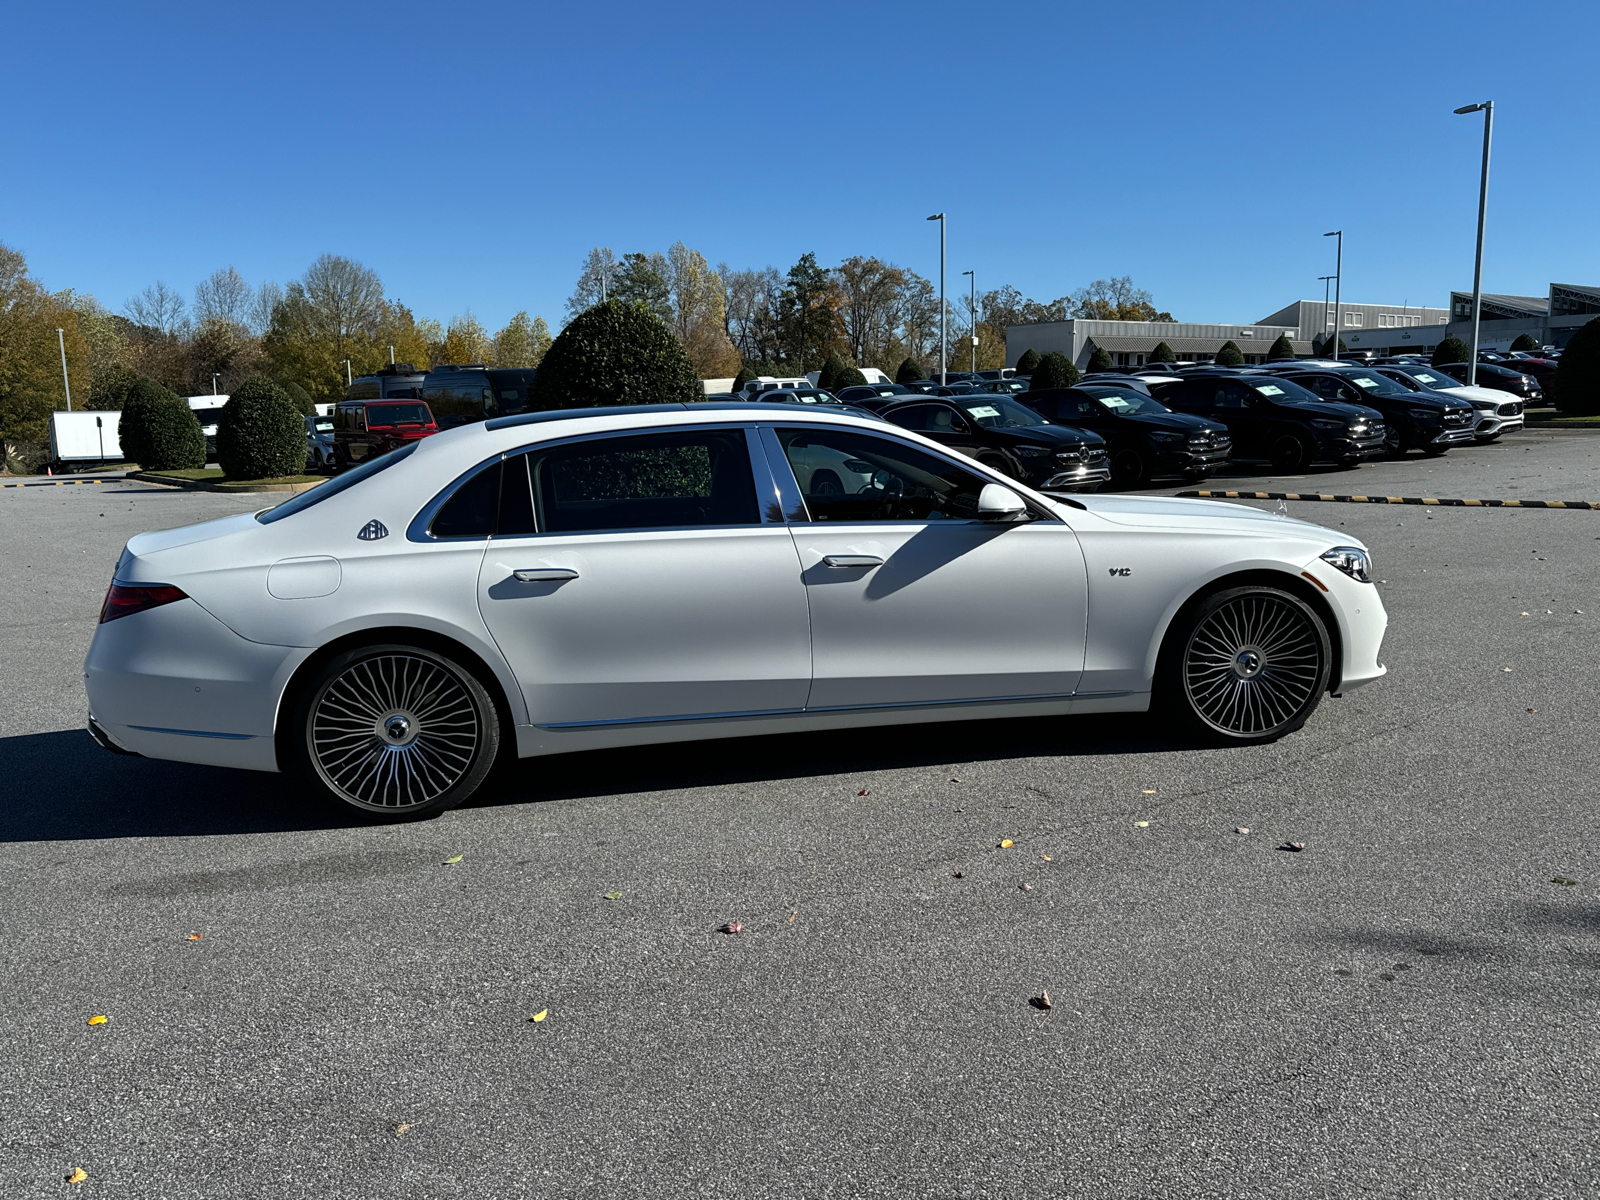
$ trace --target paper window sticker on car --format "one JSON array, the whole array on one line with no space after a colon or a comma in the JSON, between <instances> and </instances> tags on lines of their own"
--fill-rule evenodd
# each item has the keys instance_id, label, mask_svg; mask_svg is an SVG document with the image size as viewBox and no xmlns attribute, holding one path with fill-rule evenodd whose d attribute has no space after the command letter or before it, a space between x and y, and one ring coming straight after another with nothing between
<instances>
[{"instance_id":1,"label":"paper window sticker on car","mask_svg":"<svg viewBox=\"0 0 1600 1200\"><path fill-rule=\"evenodd\" d=\"M968 410L972 416L978 418L999 417L999 410L991 406L976 406Z\"/></svg>"},{"instance_id":2,"label":"paper window sticker on car","mask_svg":"<svg viewBox=\"0 0 1600 1200\"><path fill-rule=\"evenodd\" d=\"M1284 395L1283 389L1273 385L1260 385L1255 388L1260 394L1267 396Z\"/></svg>"},{"instance_id":3,"label":"paper window sticker on car","mask_svg":"<svg viewBox=\"0 0 1600 1200\"><path fill-rule=\"evenodd\" d=\"M1367 377L1358 377L1353 380L1358 386L1369 389L1378 387L1377 381Z\"/></svg>"}]
</instances>

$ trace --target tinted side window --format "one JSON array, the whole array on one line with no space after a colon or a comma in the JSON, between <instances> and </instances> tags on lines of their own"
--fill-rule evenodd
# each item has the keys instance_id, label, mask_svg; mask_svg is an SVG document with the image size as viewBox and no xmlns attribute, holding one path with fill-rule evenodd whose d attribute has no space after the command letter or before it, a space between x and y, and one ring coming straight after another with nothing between
<instances>
[{"instance_id":1,"label":"tinted side window","mask_svg":"<svg viewBox=\"0 0 1600 1200\"><path fill-rule=\"evenodd\" d=\"M441 538L489 536L496 531L499 507L502 464L498 461L481 470L459 488L434 517L430 529L433 536Z\"/></svg>"},{"instance_id":2,"label":"tinted side window","mask_svg":"<svg viewBox=\"0 0 1600 1200\"><path fill-rule=\"evenodd\" d=\"M919 432L931 432L933 428L933 416L937 410L933 405L913 405L904 408L896 409L886 414L887 419L904 428Z\"/></svg>"},{"instance_id":3,"label":"tinted side window","mask_svg":"<svg viewBox=\"0 0 1600 1200\"><path fill-rule=\"evenodd\" d=\"M529 463L540 531L550 533L703 526L754 525L761 522L744 431L709 430L590 440L531 454Z\"/></svg>"},{"instance_id":4,"label":"tinted side window","mask_svg":"<svg viewBox=\"0 0 1600 1200\"><path fill-rule=\"evenodd\" d=\"M348 385L346 399L355 400L380 399L380 386L379 381L375 380L358 380Z\"/></svg>"},{"instance_id":5,"label":"tinted side window","mask_svg":"<svg viewBox=\"0 0 1600 1200\"><path fill-rule=\"evenodd\" d=\"M986 481L951 463L900 442L861 433L821 428L778 429L777 435L797 479L812 520L860 522L958 520L975 520L978 496Z\"/></svg>"}]
</instances>

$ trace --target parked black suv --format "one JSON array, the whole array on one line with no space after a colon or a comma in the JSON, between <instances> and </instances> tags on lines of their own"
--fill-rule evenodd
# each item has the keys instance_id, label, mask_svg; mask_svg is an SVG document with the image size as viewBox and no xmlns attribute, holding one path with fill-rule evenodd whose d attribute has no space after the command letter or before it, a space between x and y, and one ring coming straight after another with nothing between
<instances>
[{"instance_id":1,"label":"parked black suv","mask_svg":"<svg viewBox=\"0 0 1600 1200\"><path fill-rule=\"evenodd\" d=\"M1233 375L1210 373L1150 385L1153 396L1174 410L1225 424L1233 440L1233 458L1268 458L1279 471L1294 471L1321 460L1349 467L1385 455L1385 428L1380 413L1368 407L1327 401L1288 380L1264 373L1241 373Z\"/></svg>"},{"instance_id":2,"label":"parked black suv","mask_svg":"<svg viewBox=\"0 0 1600 1200\"><path fill-rule=\"evenodd\" d=\"M878 415L890 422L936 440L1000 472L1036 488L1061 491L1091 491L1110 480L1106 442L1096 433L1052 423L1010 397L978 393L953 397L918 397L880 409Z\"/></svg>"},{"instance_id":3,"label":"parked black suv","mask_svg":"<svg viewBox=\"0 0 1600 1200\"><path fill-rule=\"evenodd\" d=\"M1189 482L1199 482L1229 459L1232 440L1225 425L1195 414L1177 413L1135 388L1083 383L1077 387L1030 390L1016 399L1052 422L1090 430L1102 436L1108 444L1113 484L1120 488L1142 487L1156 475L1180 475Z\"/></svg>"},{"instance_id":4,"label":"parked black suv","mask_svg":"<svg viewBox=\"0 0 1600 1200\"><path fill-rule=\"evenodd\" d=\"M1412 390L1365 366L1286 373L1282 378L1295 382L1325 399L1369 407L1381 413L1387 428L1386 453L1398 458L1414 447L1431 456L1444 455L1452 445L1474 443L1477 418L1472 405L1463 398L1433 392Z\"/></svg>"},{"instance_id":5,"label":"parked black suv","mask_svg":"<svg viewBox=\"0 0 1600 1200\"><path fill-rule=\"evenodd\" d=\"M531 408L529 392L537 372L535 368L490 369L483 364L450 364L431 369L421 383L421 398L429 404L441 430L493 417L524 412Z\"/></svg>"},{"instance_id":6,"label":"parked black suv","mask_svg":"<svg viewBox=\"0 0 1600 1200\"><path fill-rule=\"evenodd\" d=\"M1536 379L1524 371L1491 363L1479 362L1476 374L1476 386L1486 387L1507 392L1520 398L1527 404L1537 403L1543 400L1543 389ZM1467 363L1440 364L1437 369L1464 384L1468 376Z\"/></svg>"},{"instance_id":7,"label":"parked black suv","mask_svg":"<svg viewBox=\"0 0 1600 1200\"><path fill-rule=\"evenodd\" d=\"M408 399L413 400L421 398L421 388L425 373L417 371L411 362L391 364L372 374L355 378L347 387L346 400Z\"/></svg>"}]
</instances>

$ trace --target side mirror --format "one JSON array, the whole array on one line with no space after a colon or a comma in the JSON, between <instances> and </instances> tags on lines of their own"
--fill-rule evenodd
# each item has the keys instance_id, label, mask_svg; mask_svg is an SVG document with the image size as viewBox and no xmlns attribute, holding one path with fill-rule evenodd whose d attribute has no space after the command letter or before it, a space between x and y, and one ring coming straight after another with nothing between
<instances>
[{"instance_id":1,"label":"side mirror","mask_svg":"<svg viewBox=\"0 0 1600 1200\"><path fill-rule=\"evenodd\" d=\"M980 520L997 523L1018 521L1025 518L1027 510L1025 502L1014 491L1000 484L991 483L984 486L978 498L977 515Z\"/></svg>"}]
</instances>

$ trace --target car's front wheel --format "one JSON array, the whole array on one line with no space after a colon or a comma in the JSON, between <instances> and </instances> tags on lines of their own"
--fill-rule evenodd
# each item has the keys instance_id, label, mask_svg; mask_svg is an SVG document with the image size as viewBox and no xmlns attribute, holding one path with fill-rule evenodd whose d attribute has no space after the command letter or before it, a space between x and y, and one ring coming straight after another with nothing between
<instances>
[{"instance_id":1,"label":"car's front wheel","mask_svg":"<svg viewBox=\"0 0 1600 1200\"><path fill-rule=\"evenodd\" d=\"M1169 634L1158 685L1163 703L1194 731L1207 739L1235 745L1270 741L1301 727L1317 706L1328 686L1331 667L1331 642L1323 621L1309 605L1287 591L1267 586L1246 586L1219 591L1204 598Z\"/></svg>"},{"instance_id":2,"label":"car's front wheel","mask_svg":"<svg viewBox=\"0 0 1600 1200\"><path fill-rule=\"evenodd\" d=\"M1303 469L1310 462L1310 453L1305 443L1298 437L1291 435L1285 435L1278 438L1273 444L1271 454L1271 462L1279 472L1288 472Z\"/></svg>"},{"instance_id":3,"label":"car's front wheel","mask_svg":"<svg viewBox=\"0 0 1600 1200\"><path fill-rule=\"evenodd\" d=\"M306 780L346 806L372 816L405 819L430 817L457 805L474 793L491 771L500 748L501 728L496 707L486 688L469 669L448 656L417 646L389 644L360 647L334 655L300 691L291 732L297 763Z\"/></svg>"},{"instance_id":4,"label":"car's front wheel","mask_svg":"<svg viewBox=\"0 0 1600 1200\"><path fill-rule=\"evenodd\" d=\"M1110 464L1112 481L1118 488L1135 488L1144 486L1149 480L1152 468L1145 458L1136 449L1124 448L1114 455Z\"/></svg>"}]
</instances>

